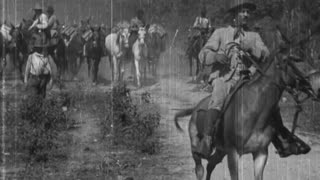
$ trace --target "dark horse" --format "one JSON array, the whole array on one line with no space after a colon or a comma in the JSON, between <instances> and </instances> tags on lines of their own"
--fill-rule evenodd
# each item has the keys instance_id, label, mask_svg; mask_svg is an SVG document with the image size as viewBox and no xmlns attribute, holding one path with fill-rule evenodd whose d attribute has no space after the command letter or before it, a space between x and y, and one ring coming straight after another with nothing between
<instances>
[{"instance_id":1,"label":"dark horse","mask_svg":"<svg viewBox=\"0 0 320 180\"><path fill-rule=\"evenodd\" d=\"M197 76L202 69L198 56L202 48L205 44L207 41L208 37L210 37L214 30L215 29L210 29L207 35L205 35L198 29L191 29L190 31L190 35L188 39L188 46L186 52L189 62L189 69L190 67L189 75L192 76L193 76L192 70L193 64L193 59L195 59L196 65L196 71L195 75Z\"/></svg>"},{"instance_id":2,"label":"dark horse","mask_svg":"<svg viewBox=\"0 0 320 180\"><path fill-rule=\"evenodd\" d=\"M97 83L97 79L99 64L103 55L103 48L104 44L102 40L103 38L100 27L98 28L91 28L91 29L93 33L92 37L89 39L86 45L87 49L87 55L88 73L88 77L91 78L92 82L95 84Z\"/></svg>"},{"instance_id":3,"label":"dark horse","mask_svg":"<svg viewBox=\"0 0 320 180\"><path fill-rule=\"evenodd\" d=\"M274 115L278 108L278 103L284 90L289 87L309 94L310 85L307 80L294 64L297 59L292 58L283 54L271 55L269 60L264 66L262 74L257 73L250 82L243 85L232 97L224 109L225 110L217 130L218 130L216 138L217 140L215 145L216 149L213 155L208 158L207 173L206 179L209 180L212 172L216 165L221 162L226 154L228 157L228 165L230 174L232 180L238 180L238 163L241 155L251 153L254 161L254 172L255 180L263 180L263 173L268 157L268 147L270 143L275 135L277 126L273 124L281 118ZM175 118L176 128L181 129L177 121L179 117L187 116L192 114L189 126L189 131L191 142L192 155L196 165L196 174L198 180L202 179L204 171L203 167L201 163L201 157L195 151L199 143L199 137L201 137L203 129L204 110L207 109L210 98L210 96L200 101L196 107L182 111L176 114Z\"/></svg>"},{"instance_id":4,"label":"dark horse","mask_svg":"<svg viewBox=\"0 0 320 180\"><path fill-rule=\"evenodd\" d=\"M86 31L90 30L89 27L89 20L85 21L82 20L80 26L72 26L76 29L74 33L70 35L62 34L63 39L66 47L65 51L66 55L68 70L69 71L71 72L72 78L77 75L81 67L81 66L85 59L84 46L86 42L85 41L82 36Z\"/></svg>"},{"instance_id":5,"label":"dark horse","mask_svg":"<svg viewBox=\"0 0 320 180\"><path fill-rule=\"evenodd\" d=\"M163 27L157 24L152 24L150 27L148 34L149 34L148 39L148 61L149 69L154 77L157 77L157 71L160 59L160 55L164 52L166 47L165 46L167 35L166 33L162 34L160 32L156 31L152 31L150 30L154 27L157 27L161 28Z\"/></svg>"},{"instance_id":6,"label":"dark horse","mask_svg":"<svg viewBox=\"0 0 320 180\"><path fill-rule=\"evenodd\" d=\"M2 76L4 72L4 70L6 66L6 56L9 52L10 53L9 43L5 41L5 40L1 33L0 36L0 76Z\"/></svg>"},{"instance_id":7,"label":"dark horse","mask_svg":"<svg viewBox=\"0 0 320 180\"><path fill-rule=\"evenodd\" d=\"M32 21L24 20L23 18L23 20L18 27L14 27L12 24L10 34L12 36L12 40L10 44L10 52L11 60L13 60L13 62L14 66L18 68L20 74L20 78L23 82L23 76L24 72L23 71L23 67L27 61L28 55L31 51L31 50L30 42L32 33L27 30L28 28L32 23Z\"/></svg>"},{"instance_id":8,"label":"dark horse","mask_svg":"<svg viewBox=\"0 0 320 180\"><path fill-rule=\"evenodd\" d=\"M57 75L59 80L61 80L62 77L65 73L66 75L68 64L67 65L66 50L66 46L64 42L63 36L60 33L58 36L53 39L51 39L50 45L48 48L48 52L52 57L57 66Z\"/></svg>"}]
</instances>

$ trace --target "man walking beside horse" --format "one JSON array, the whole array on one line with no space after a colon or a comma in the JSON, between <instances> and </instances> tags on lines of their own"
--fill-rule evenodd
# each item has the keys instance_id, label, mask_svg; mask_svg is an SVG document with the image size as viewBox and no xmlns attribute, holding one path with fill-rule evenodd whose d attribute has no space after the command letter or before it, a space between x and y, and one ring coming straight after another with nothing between
<instances>
[{"instance_id":1,"label":"man walking beside horse","mask_svg":"<svg viewBox=\"0 0 320 180\"><path fill-rule=\"evenodd\" d=\"M255 66L249 66L244 60L242 51L235 47L231 47L229 43L236 43L240 44L241 48L250 52L250 54L254 59L264 61L270 54L268 49L262 40L259 34L250 30L248 26L248 21L250 17L250 13L256 9L256 5L248 0L238 1L240 0L236 0L231 3L231 6L228 12L234 15L233 24L230 26L222 28L216 30L202 49L199 55L200 62L204 64L226 64L224 70L217 71L212 83L213 89L206 116L204 123L204 135L200 142L199 149L195 151L203 157L208 158L212 151L213 143L215 143L215 136L217 127L225 101L228 95L235 86L240 81L249 77L249 74L253 74L255 71ZM304 154L310 151L310 147L297 137L291 134L283 125L279 108L273 114L274 125L277 132L272 141L278 152L281 157L286 157L293 154Z\"/></svg>"}]
</instances>

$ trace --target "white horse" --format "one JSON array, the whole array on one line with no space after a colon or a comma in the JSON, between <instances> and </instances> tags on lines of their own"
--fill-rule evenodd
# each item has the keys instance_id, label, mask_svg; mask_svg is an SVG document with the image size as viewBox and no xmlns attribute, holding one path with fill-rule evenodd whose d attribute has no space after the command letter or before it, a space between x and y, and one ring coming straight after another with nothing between
<instances>
[{"instance_id":1,"label":"white horse","mask_svg":"<svg viewBox=\"0 0 320 180\"><path fill-rule=\"evenodd\" d=\"M112 72L112 82L117 81L121 81L123 76L124 69L122 66L122 59L129 47L129 34L130 36L129 30L129 26L125 27L121 27L117 32L114 32L108 35L105 39L105 46L109 57L110 65Z\"/></svg>"},{"instance_id":2,"label":"white horse","mask_svg":"<svg viewBox=\"0 0 320 180\"><path fill-rule=\"evenodd\" d=\"M136 73L137 86L140 87L141 87L141 70L143 70L144 76L144 80L146 80L146 73L147 63L148 49L146 41L145 41L147 33L146 27L140 27L138 33L138 37L136 41L134 43L132 47L132 52L134 56L134 62Z\"/></svg>"}]
</instances>

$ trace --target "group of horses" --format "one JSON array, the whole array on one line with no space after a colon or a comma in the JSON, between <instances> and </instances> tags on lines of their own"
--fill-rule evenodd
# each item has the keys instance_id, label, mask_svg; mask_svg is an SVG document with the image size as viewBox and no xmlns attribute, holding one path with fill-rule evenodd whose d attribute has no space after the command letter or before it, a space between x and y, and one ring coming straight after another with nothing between
<instances>
[{"instance_id":1,"label":"group of horses","mask_svg":"<svg viewBox=\"0 0 320 180\"><path fill-rule=\"evenodd\" d=\"M239 180L239 160L242 155L252 153L254 164L254 180L263 180L263 173L268 157L268 148L278 128L273 125L275 111L279 108L278 105L284 91L293 92L300 92L308 95L314 100L319 100L320 96L320 72L316 70L309 74L300 71L296 63L308 63L304 57L300 58L291 55L291 52L299 51L302 43L307 43L311 37L308 37L298 42L287 43L286 47L275 49L264 63L258 64L259 71L247 82L241 82L236 86L237 91L232 92L226 100L220 122L217 126L216 139L213 145L214 153L209 157L207 167L206 180L210 180L211 174L217 165L222 162L223 158L227 156L229 172L232 180ZM211 98L210 95L203 99L194 107L182 110L176 113L174 119L175 124L178 130L182 131L178 121L180 117L191 116L188 129L191 143L191 151L195 164L195 172L198 180L202 180L204 175L204 169L201 161L204 158L195 152L200 144L200 138L203 137L204 126L206 125L205 120L209 102ZM196 47L189 52L189 57L193 57L197 59L197 54L201 48L201 44L197 43L191 45ZM272 37L280 42L282 37L277 35L281 32L275 31ZM246 55L249 59L253 60L248 53ZM235 43L240 50L240 45Z\"/></svg>"},{"instance_id":2,"label":"group of horses","mask_svg":"<svg viewBox=\"0 0 320 180\"><path fill-rule=\"evenodd\" d=\"M157 24L148 25L144 27L140 27L137 33L137 37L131 44L129 41L133 33L130 28L130 24L124 20L111 30L103 26L90 26L90 19L81 21L80 25L63 25L59 27L58 34L55 44L48 47L48 51L55 61L57 68L57 72L53 78L60 79L64 75L68 73L73 77L77 75L85 59L87 60L88 70L88 76L95 85L98 80L99 63L103 57L108 57L112 73L112 82L122 81L124 73L124 61L131 62L134 66L137 86L141 88L141 70L146 78L147 69L152 72L153 77L157 75L157 67L161 54L164 50L166 38L166 33L163 33L164 29L161 25ZM23 79L23 68L29 55L32 50L32 45L33 41L32 36L33 31L28 30L32 23L32 20L24 20L17 26L11 25L9 34L12 37L10 41L6 41L2 35L1 38L1 52L2 62L5 62L6 55L9 54L10 60L12 60L15 67L19 69L21 79ZM68 28L73 29L72 33L65 33ZM5 68L5 63L3 63L1 70ZM86 39L84 36L85 34L90 34ZM161 28L162 31L158 31L157 28Z\"/></svg>"}]
</instances>

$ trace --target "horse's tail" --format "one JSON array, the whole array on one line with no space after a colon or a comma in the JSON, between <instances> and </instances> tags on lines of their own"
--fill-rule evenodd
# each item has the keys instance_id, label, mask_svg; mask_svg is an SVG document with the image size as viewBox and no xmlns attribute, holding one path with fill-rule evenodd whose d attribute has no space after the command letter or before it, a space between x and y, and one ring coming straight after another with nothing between
<instances>
[{"instance_id":1,"label":"horse's tail","mask_svg":"<svg viewBox=\"0 0 320 180\"><path fill-rule=\"evenodd\" d=\"M175 114L174 120L176 128L180 131L183 132L183 130L179 124L178 122L178 118L188 116L192 114L194 110L194 108L188 108L190 109L186 109L179 112Z\"/></svg>"}]
</instances>

